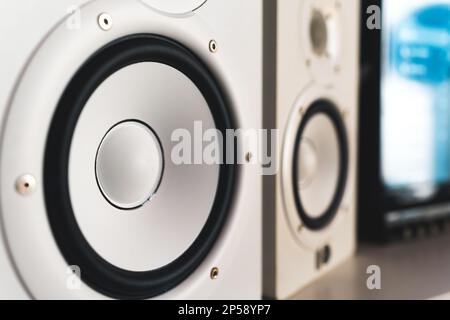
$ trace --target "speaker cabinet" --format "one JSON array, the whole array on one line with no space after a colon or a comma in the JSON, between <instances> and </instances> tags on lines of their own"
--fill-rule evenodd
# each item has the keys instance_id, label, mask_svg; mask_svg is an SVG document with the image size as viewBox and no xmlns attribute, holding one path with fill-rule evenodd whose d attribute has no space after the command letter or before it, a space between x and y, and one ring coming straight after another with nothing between
<instances>
[{"instance_id":1,"label":"speaker cabinet","mask_svg":"<svg viewBox=\"0 0 450 320\"><path fill-rule=\"evenodd\" d=\"M355 220L356 206L355 193L357 138L357 128L359 1L313 0L268 1L265 6L265 78L264 127L279 129L277 153L279 167L277 175L264 177L264 295L271 298L288 298L320 276L334 268L352 255L355 249Z\"/></svg>"},{"instance_id":2,"label":"speaker cabinet","mask_svg":"<svg viewBox=\"0 0 450 320\"><path fill-rule=\"evenodd\" d=\"M257 299L261 297L261 186L260 171L256 165L190 163L174 161L175 131L183 130L194 139L204 139L195 132L196 123L200 123L204 131L211 129L216 132L215 139L229 129L255 129L261 126L262 1L178 0L53 0L37 1L3 1L0 5L0 38L2 55L0 81L0 207L1 218L0 265L0 298L13 299L149 299ZM228 152L224 145L218 151L224 158Z\"/></svg>"}]
</instances>

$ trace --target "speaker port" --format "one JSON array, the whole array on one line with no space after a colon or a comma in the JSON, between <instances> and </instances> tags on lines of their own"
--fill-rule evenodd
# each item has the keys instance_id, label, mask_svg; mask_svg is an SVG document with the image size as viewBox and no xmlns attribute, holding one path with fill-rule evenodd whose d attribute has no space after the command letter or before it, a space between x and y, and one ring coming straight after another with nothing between
<instances>
[{"instance_id":1,"label":"speaker port","mask_svg":"<svg viewBox=\"0 0 450 320\"><path fill-rule=\"evenodd\" d=\"M330 245L329 247L328 245L324 247L323 252L323 264L328 264L330 262L331 256L331 250Z\"/></svg>"},{"instance_id":2,"label":"speaker port","mask_svg":"<svg viewBox=\"0 0 450 320\"><path fill-rule=\"evenodd\" d=\"M331 247L328 245L317 251L316 256L316 269L319 270L330 262L331 258Z\"/></svg>"}]
</instances>

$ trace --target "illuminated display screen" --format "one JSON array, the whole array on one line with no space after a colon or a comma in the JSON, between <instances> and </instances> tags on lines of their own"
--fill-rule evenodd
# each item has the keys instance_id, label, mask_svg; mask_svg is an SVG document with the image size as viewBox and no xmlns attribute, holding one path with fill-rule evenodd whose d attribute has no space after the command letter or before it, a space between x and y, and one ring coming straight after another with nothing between
<instances>
[{"instance_id":1,"label":"illuminated display screen","mask_svg":"<svg viewBox=\"0 0 450 320\"><path fill-rule=\"evenodd\" d=\"M382 42L383 51L382 66L381 150L382 177L387 191L398 198L408 201L420 199L425 200L431 198L442 189L450 186L450 0L389 0L383 2L383 19Z\"/></svg>"}]
</instances>

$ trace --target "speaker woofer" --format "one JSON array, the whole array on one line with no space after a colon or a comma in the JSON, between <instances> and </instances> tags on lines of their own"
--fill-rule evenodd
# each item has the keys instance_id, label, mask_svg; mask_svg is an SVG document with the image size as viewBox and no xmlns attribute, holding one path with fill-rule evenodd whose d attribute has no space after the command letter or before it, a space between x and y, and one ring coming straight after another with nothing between
<instances>
[{"instance_id":1,"label":"speaker woofer","mask_svg":"<svg viewBox=\"0 0 450 320\"><path fill-rule=\"evenodd\" d=\"M292 180L296 207L302 222L308 229L318 231L329 225L336 215L341 203L345 189L348 172L348 147L345 126L338 110L329 100L318 100L309 107L302 120L297 133L294 147L293 172Z\"/></svg>"},{"instance_id":2,"label":"speaker woofer","mask_svg":"<svg viewBox=\"0 0 450 320\"><path fill-rule=\"evenodd\" d=\"M193 82L206 100L216 127L225 137L225 129L235 129L233 118L230 114L227 100L217 81L205 64L189 50L173 40L159 36L146 34L138 34L117 40L98 51L81 67L64 91L53 118L47 140L44 169L45 197L48 216L52 231L61 252L69 265L78 265L82 271L82 280L92 288L110 297L123 299L148 298L156 296L168 291L186 279L202 262L213 246L226 220L233 197L233 192L238 174L237 166L226 164L220 165L218 184L212 208L207 220L198 236L189 248L180 256L169 264L156 269L140 272L125 270L109 262L96 252L85 237L74 214L69 187L69 155L74 134L81 112L94 92L107 78L125 67L143 62L153 62L169 66L181 72ZM223 147L224 160L227 152Z\"/></svg>"}]
</instances>

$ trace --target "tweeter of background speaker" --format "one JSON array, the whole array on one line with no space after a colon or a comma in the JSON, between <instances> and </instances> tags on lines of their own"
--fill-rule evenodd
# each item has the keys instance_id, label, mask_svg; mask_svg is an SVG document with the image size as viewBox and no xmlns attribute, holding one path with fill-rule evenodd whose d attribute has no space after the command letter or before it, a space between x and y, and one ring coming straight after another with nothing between
<instances>
[{"instance_id":1,"label":"tweeter of background speaker","mask_svg":"<svg viewBox=\"0 0 450 320\"><path fill-rule=\"evenodd\" d=\"M313 78L316 82L322 85L329 86L333 85L338 78L343 66L343 61L342 57L345 53L346 43L346 36L342 33L346 30L341 0L305 0L301 1L299 18L300 41L299 45L305 57L305 63Z\"/></svg>"}]
</instances>

